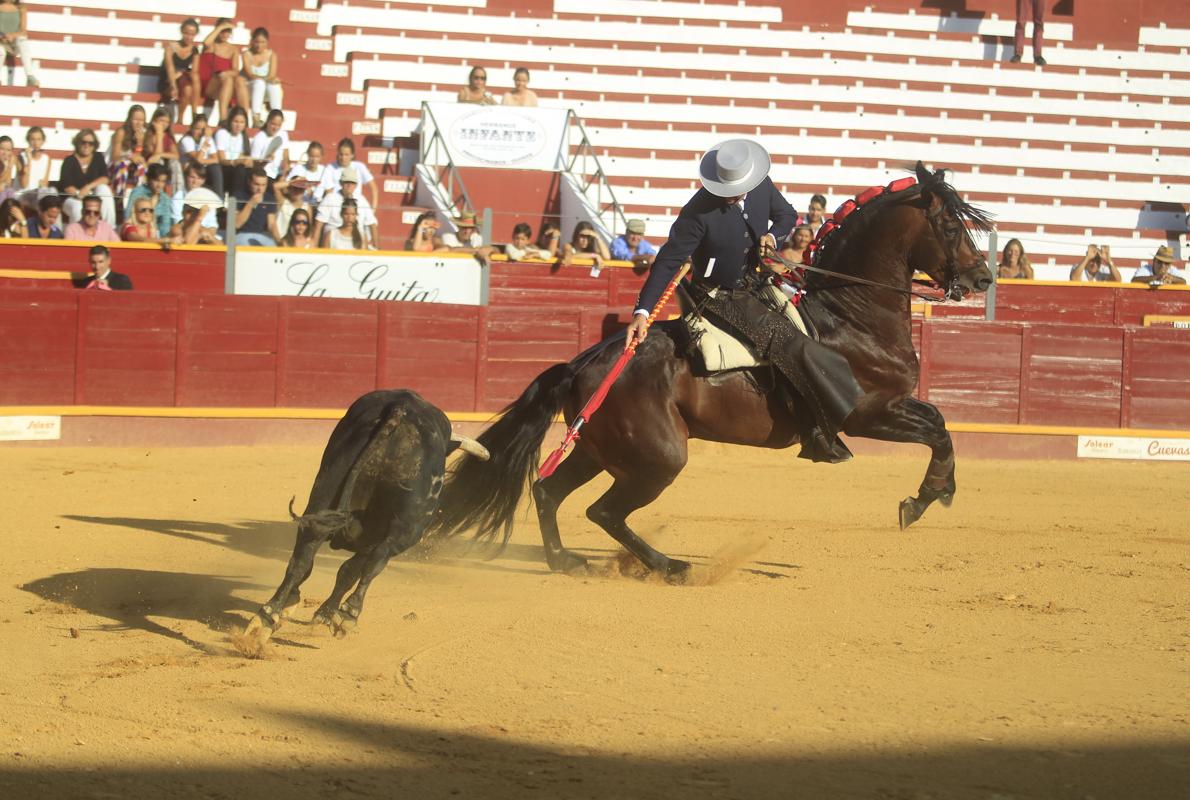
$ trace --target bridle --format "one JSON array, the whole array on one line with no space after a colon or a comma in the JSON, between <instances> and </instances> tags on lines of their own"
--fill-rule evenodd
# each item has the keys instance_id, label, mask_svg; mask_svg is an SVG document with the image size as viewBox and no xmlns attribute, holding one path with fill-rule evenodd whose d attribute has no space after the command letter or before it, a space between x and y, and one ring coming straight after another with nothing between
<instances>
[{"instance_id":1,"label":"bridle","mask_svg":"<svg viewBox=\"0 0 1190 800\"><path fill-rule=\"evenodd\" d=\"M849 283L866 285L918 298L930 302L943 302L947 300L961 301L966 293L959 280L958 265L956 255L959 237L964 234L970 237L968 230L955 219L950 227L944 218L945 204L940 204L935 208L926 208L925 215L932 232L945 254L945 273L950 277L945 287L937 285L942 293L940 297L875 281L857 276L841 273L812 265L798 264L789 261L776 252L761 259L778 263L790 270L808 271L841 279Z\"/></svg>"}]
</instances>

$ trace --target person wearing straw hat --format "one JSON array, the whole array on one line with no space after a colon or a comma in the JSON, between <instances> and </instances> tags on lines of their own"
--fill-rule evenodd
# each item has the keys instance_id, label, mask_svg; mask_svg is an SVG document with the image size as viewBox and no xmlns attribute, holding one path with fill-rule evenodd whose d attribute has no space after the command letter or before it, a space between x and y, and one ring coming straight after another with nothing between
<instances>
[{"instance_id":1,"label":"person wearing straw hat","mask_svg":"<svg viewBox=\"0 0 1190 800\"><path fill-rule=\"evenodd\" d=\"M1187 281L1182 271L1174 267L1175 261L1171 248L1163 245L1158 248L1151 262L1143 265L1136 270L1132 279L1133 283L1146 283L1153 287L1170 284L1185 285Z\"/></svg>"},{"instance_id":2,"label":"person wearing straw hat","mask_svg":"<svg viewBox=\"0 0 1190 800\"><path fill-rule=\"evenodd\" d=\"M776 244L790 233L797 219L796 212L769 179L770 157L762 145L749 139L732 139L717 145L702 156L698 167L702 187L683 208L656 257L635 306L634 317L627 334L629 343L644 341L647 334L647 316L681 266L690 259L692 277L687 288L698 312L750 345L758 357L770 361L803 400L802 458L833 463L849 459L851 454L836 435L862 393L845 359L801 333L767 298L767 272L759 269L761 258L775 252Z\"/></svg>"}]
</instances>

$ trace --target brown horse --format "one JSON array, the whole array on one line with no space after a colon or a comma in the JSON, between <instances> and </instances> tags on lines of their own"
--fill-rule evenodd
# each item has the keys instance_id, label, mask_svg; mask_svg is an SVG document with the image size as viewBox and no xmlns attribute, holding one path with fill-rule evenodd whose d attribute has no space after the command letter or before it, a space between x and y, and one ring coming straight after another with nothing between
<instances>
[{"instance_id":1,"label":"brown horse","mask_svg":"<svg viewBox=\"0 0 1190 800\"><path fill-rule=\"evenodd\" d=\"M993 277L967 228L990 229L989 217L965 203L939 171L931 174L918 163L916 184L872 200L849 215L843 225L823 240L816 266L835 274L810 273L803 305L822 342L847 358L865 394L843 425L846 435L928 445L933 455L917 496L900 503L901 528L913 523L935 499L948 506L956 492L954 450L942 416L936 408L911 396L920 375L909 322L913 272L924 271L954 298L990 287ZM626 520L632 512L653 502L686 466L689 438L768 448L787 448L799 440L797 398L773 387L772 373L764 367L705 376L684 354L684 322L657 324L608 395L603 406L586 425L575 449L549 478L533 483L532 489L549 567L567 571L582 568L586 560L563 547L557 524L557 507L571 492L606 470L615 483L587 511L587 516L652 570L681 581L690 564L660 554L630 529ZM614 337L541 374L478 440L492 453L488 463L464 457L444 488L440 515L432 530L442 536L475 528L477 537L509 536L516 508L536 469L543 440L559 410L570 419L594 391L621 351L622 337Z\"/></svg>"}]
</instances>

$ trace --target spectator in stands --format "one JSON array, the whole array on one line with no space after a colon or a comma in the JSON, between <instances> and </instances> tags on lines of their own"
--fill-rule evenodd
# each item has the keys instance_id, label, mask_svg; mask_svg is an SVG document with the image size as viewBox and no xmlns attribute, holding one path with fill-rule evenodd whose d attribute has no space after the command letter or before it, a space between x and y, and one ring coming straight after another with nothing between
<instances>
[{"instance_id":1,"label":"spectator in stands","mask_svg":"<svg viewBox=\"0 0 1190 800\"><path fill-rule=\"evenodd\" d=\"M138 185L143 177L147 166L145 150L148 136L145 108L137 104L131 106L123 124L113 135L110 148L112 162L109 166L110 184L113 195L117 198L123 199L131 189Z\"/></svg>"},{"instance_id":2,"label":"spectator in stands","mask_svg":"<svg viewBox=\"0 0 1190 800\"><path fill-rule=\"evenodd\" d=\"M20 0L0 0L0 53L18 58L25 72L27 86L37 88L39 84L29 49L26 9Z\"/></svg>"},{"instance_id":3,"label":"spectator in stands","mask_svg":"<svg viewBox=\"0 0 1190 800\"><path fill-rule=\"evenodd\" d=\"M27 238L27 221L19 201L15 198L10 197L0 202L0 238Z\"/></svg>"},{"instance_id":4,"label":"spectator in stands","mask_svg":"<svg viewBox=\"0 0 1190 800\"><path fill-rule=\"evenodd\" d=\"M582 221L575 226L571 242L563 245L562 258L562 264L571 264L575 256L589 258L594 261L595 267L601 267L604 260L609 259L610 255L606 246L599 237L590 222Z\"/></svg>"},{"instance_id":5,"label":"spectator in stands","mask_svg":"<svg viewBox=\"0 0 1190 800\"><path fill-rule=\"evenodd\" d=\"M1047 65L1042 55L1042 45L1044 25L1045 0L1016 0L1016 22L1014 34L1014 54L1011 58L1011 63L1019 63L1022 59L1024 48L1025 30L1029 15L1033 18L1033 35L1032 40L1035 64L1041 66Z\"/></svg>"},{"instance_id":6,"label":"spectator in stands","mask_svg":"<svg viewBox=\"0 0 1190 800\"><path fill-rule=\"evenodd\" d=\"M373 216L379 202L378 184L365 164L355 159L355 147L351 138L344 138L337 144L337 161L326 165L322 185L323 197L339 191L342 172L349 167L353 169L360 183L357 188L368 187ZM357 199L363 198L363 191L357 191ZM361 219L367 215L361 207Z\"/></svg>"},{"instance_id":7,"label":"spectator in stands","mask_svg":"<svg viewBox=\"0 0 1190 800\"><path fill-rule=\"evenodd\" d=\"M154 217L154 207L152 201L147 197L139 197L132 206L132 217L123 224L120 230L121 240L129 242L137 242L159 244L163 250L168 250L172 244L180 243L180 238L169 235L163 237L159 234Z\"/></svg>"},{"instance_id":8,"label":"spectator in stands","mask_svg":"<svg viewBox=\"0 0 1190 800\"><path fill-rule=\"evenodd\" d=\"M1018 239L1014 238L1007 243L1002 252L1002 257L998 267L998 277L1002 279L1021 279L1034 280L1034 271L1021 243Z\"/></svg>"},{"instance_id":9,"label":"spectator in stands","mask_svg":"<svg viewBox=\"0 0 1190 800\"><path fill-rule=\"evenodd\" d=\"M1182 271L1174 267L1175 262L1171 248L1167 246L1160 246L1154 255L1152 261L1139 267L1134 274L1132 279L1132 283L1146 283L1155 288L1161 285L1173 284L1184 285L1188 282Z\"/></svg>"},{"instance_id":10,"label":"spectator in stands","mask_svg":"<svg viewBox=\"0 0 1190 800\"><path fill-rule=\"evenodd\" d=\"M98 138L91 128L82 128L73 139L74 152L64 159L60 171L58 185L59 191L67 196L64 201L63 210L69 221L80 221L82 208L81 198L93 195L101 198L103 211L102 218L110 227L115 225L115 208L106 161L98 149Z\"/></svg>"},{"instance_id":11,"label":"spectator in stands","mask_svg":"<svg viewBox=\"0 0 1190 800\"><path fill-rule=\"evenodd\" d=\"M0 137L0 198L5 198L15 195L20 186L20 166L11 137L4 135Z\"/></svg>"},{"instance_id":12,"label":"spectator in stands","mask_svg":"<svg viewBox=\"0 0 1190 800\"><path fill-rule=\"evenodd\" d=\"M610 257L615 260L630 261L637 267L647 267L651 265L657 252L656 248L644 239L645 227L645 221L638 219L631 219L626 222L626 232L612 240L610 248Z\"/></svg>"},{"instance_id":13,"label":"spectator in stands","mask_svg":"<svg viewBox=\"0 0 1190 800\"><path fill-rule=\"evenodd\" d=\"M288 228L280 243L285 247L303 249L311 249L316 245L310 234L312 227L311 216L308 209L297 209L290 218Z\"/></svg>"},{"instance_id":14,"label":"spectator in stands","mask_svg":"<svg viewBox=\"0 0 1190 800\"><path fill-rule=\"evenodd\" d=\"M485 68L477 66L471 69L468 79L468 86L460 89L457 98L457 102L487 105L495 105L496 101L487 89L487 74Z\"/></svg>"},{"instance_id":15,"label":"spectator in stands","mask_svg":"<svg viewBox=\"0 0 1190 800\"><path fill-rule=\"evenodd\" d=\"M1080 263L1073 268L1070 275L1070 281L1083 281L1118 282L1122 280L1121 275L1111 259L1109 246L1103 245L1096 245L1092 244L1087 247L1086 254Z\"/></svg>"},{"instance_id":16,"label":"spectator in stands","mask_svg":"<svg viewBox=\"0 0 1190 800\"><path fill-rule=\"evenodd\" d=\"M281 82L277 75L277 56L270 48L269 32L263 27L258 27L253 31L249 48L242 53L243 71L243 79L247 82L250 92L251 112L258 126L264 126L264 106L266 95L269 108L272 112L279 112L281 108Z\"/></svg>"},{"instance_id":17,"label":"spectator in stands","mask_svg":"<svg viewBox=\"0 0 1190 800\"><path fill-rule=\"evenodd\" d=\"M560 256L561 234L560 227L555 222L547 222L541 229L538 236L537 245L538 249L548 254L547 259L556 259Z\"/></svg>"},{"instance_id":18,"label":"spectator in stands","mask_svg":"<svg viewBox=\"0 0 1190 800\"><path fill-rule=\"evenodd\" d=\"M405 243L405 250L416 252L433 252L443 245L438 236L440 225L432 211L428 211L420 214L416 219L411 229L410 234Z\"/></svg>"},{"instance_id":19,"label":"spectator in stands","mask_svg":"<svg viewBox=\"0 0 1190 800\"><path fill-rule=\"evenodd\" d=\"M181 207L181 212L178 220L171 231L171 235L184 244L218 244L216 214L216 210L223 207L222 198L205 188L198 186L187 191ZM192 172L191 175L201 179L201 172Z\"/></svg>"},{"instance_id":20,"label":"spectator in stands","mask_svg":"<svg viewBox=\"0 0 1190 800\"><path fill-rule=\"evenodd\" d=\"M219 242L219 225L216 212L223 204L210 204L208 195L221 200L221 196L205 187L205 171L200 164L192 162L185 168L185 182L183 188L174 193L171 206L171 235L181 235L184 243L214 244ZM199 223L193 231L185 213L187 206L204 209L204 213L199 219ZM192 199L191 195L196 193L199 199Z\"/></svg>"},{"instance_id":21,"label":"spectator in stands","mask_svg":"<svg viewBox=\"0 0 1190 800\"><path fill-rule=\"evenodd\" d=\"M50 191L51 158L44 150L46 135L40 126L32 126L26 134L27 149L20 154L20 174L19 181L22 191L33 198L37 198Z\"/></svg>"},{"instance_id":22,"label":"spectator in stands","mask_svg":"<svg viewBox=\"0 0 1190 800\"><path fill-rule=\"evenodd\" d=\"M808 209L800 223L809 227L813 236L817 235L819 229L825 220L826 198L820 194L816 194L811 197L808 205Z\"/></svg>"},{"instance_id":23,"label":"spectator in stands","mask_svg":"<svg viewBox=\"0 0 1190 800\"><path fill-rule=\"evenodd\" d=\"M250 145L250 153L255 165L263 168L271 181L287 174L289 170L289 158L288 151L289 141L288 134L282 129L284 118L282 110L274 109L269 112L265 125L252 139Z\"/></svg>"},{"instance_id":24,"label":"spectator in stands","mask_svg":"<svg viewBox=\"0 0 1190 800\"><path fill-rule=\"evenodd\" d=\"M178 146L171 130L171 114L166 108L157 108L151 117L145 150L146 165L163 164L168 170L170 187L176 191L183 185L182 167Z\"/></svg>"},{"instance_id":25,"label":"spectator in stands","mask_svg":"<svg viewBox=\"0 0 1190 800\"><path fill-rule=\"evenodd\" d=\"M239 204L235 221L236 245L273 247L277 244L271 233L275 228L276 203L268 196L269 177L262 168L256 167L251 170L248 191L236 196Z\"/></svg>"},{"instance_id":26,"label":"spectator in stands","mask_svg":"<svg viewBox=\"0 0 1190 800\"><path fill-rule=\"evenodd\" d=\"M248 122L246 109L238 106L228 115L225 126L216 131L214 141L222 172L222 186L225 191L237 196L246 194L249 175L255 164L251 154L251 146L247 133Z\"/></svg>"},{"instance_id":27,"label":"spectator in stands","mask_svg":"<svg viewBox=\"0 0 1190 800\"><path fill-rule=\"evenodd\" d=\"M553 257L550 252L532 245L532 231L530 226L525 222L515 224L512 234L511 242L504 247L505 255L511 260L517 261L532 260L551 260Z\"/></svg>"},{"instance_id":28,"label":"spectator in stands","mask_svg":"<svg viewBox=\"0 0 1190 800\"><path fill-rule=\"evenodd\" d=\"M528 86L530 77L528 69L524 67L518 67L514 73L514 89L510 92L504 94L500 103L507 106L535 107L539 104L537 96Z\"/></svg>"},{"instance_id":29,"label":"spectator in stands","mask_svg":"<svg viewBox=\"0 0 1190 800\"><path fill-rule=\"evenodd\" d=\"M205 114L200 112L195 114L188 131L178 142L178 150L181 156L183 171L191 165L195 165L204 171L205 186L219 196L223 196L223 171L214 140L215 133L209 125Z\"/></svg>"},{"instance_id":30,"label":"spectator in stands","mask_svg":"<svg viewBox=\"0 0 1190 800\"><path fill-rule=\"evenodd\" d=\"M124 213L124 219L131 219L131 212L135 204L143 199L148 200L154 209L154 220L158 238L168 238L173 224L173 200L166 187L170 177L168 167L162 164L151 164L147 170L145 184L134 188L129 194Z\"/></svg>"},{"instance_id":31,"label":"spectator in stands","mask_svg":"<svg viewBox=\"0 0 1190 800\"><path fill-rule=\"evenodd\" d=\"M491 246L485 244L482 234L478 231L475 214L468 212L463 212L455 221L456 230L441 235L438 250L448 250L452 252L467 253L473 254L480 263L485 266L489 265L489 257L493 250Z\"/></svg>"},{"instance_id":32,"label":"spectator in stands","mask_svg":"<svg viewBox=\"0 0 1190 800\"><path fill-rule=\"evenodd\" d=\"M279 242L283 237L285 232L289 231L292 215L300 210L306 211L308 217L313 215L313 209L310 203L305 199L306 181L298 176L290 179L274 181L273 186L274 199L277 206L273 235ZM309 235L310 230L304 232Z\"/></svg>"},{"instance_id":33,"label":"spectator in stands","mask_svg":"<svg viewBox=\"0 0 1190 800\"><path fill-rule=\"evenodd\" d=\"M76 288L107 290L132 290L133 286L131 280L127 275L113 271L111 267L110 251L104 245L94 245L89 252L90 273L71 280Z\"/></svg>"},{"instance_id":34,"label":"spectator in stands","mask_svg":"<svg viewBox=\"0 0 1190 800\"><path fill-rule=\"evenodd\" d=\"M62 216L62 203L59 197L51 194L41 198L38 203L38 214L28 219L27 229L29 238L56 239L64 239L64 222Z\"/></svg>"},{"instance_id":35,"label":"spectator in stands","mask_svg":"<svg viewBox=\"0 0 1190 800\"><path fill-rule=\"evenodd\" d=\"M230 41L234 26L228 18L218 18L212 31L203 42L203 52L199 60L199 69L204 98L209 101L218 102L219 114L211 114L211 120L217 122L220 116L227 119L233 97L241 109L249 109L249 97L247 84L241 73L242 63L240 52Z\"/></svg>"},{"instance_id":36,"label":"spectator in stands","mask_svg":"<svg viewBox=\"0 0 1190 800\"><path fill-rule=\"evenodd\" d=\"M102 199L95 195L88 195L82 201L82 214L81 221L67 224L65 230L65 239L75 241L117 242L121 239L116 233L112 226L102 219Z\"/></svg>"},{"instance_id":37,"label":"spectator in stands","mask_svg":"<svg viewBox=\"0 0 1190 800\"><path fill-rule=\"evenodd\" d=\"M201 107L201 88L198 82L198 74L195 69L198 57L198 46L195 40L199 30L198 22L192 18L185 20L180 27L181 37L179 41L164 44L164 56L159 83L162 105L173 105L177 110L177 119L181 123L187 109L192 111L192 121L199 115Z\"/></svg>"},{"instance_id":38,"label":"spectator in stands","mask_svg":"<svg viewBox=\"0 0 1190 800\"><path fill-rule=\"evenodd\" d=\"M361 229L359 222L359 205L355 199L345 198L340 205L340 225L336 228L327 227L323 230L321 246L325 249L340 250L352 250L375 249L367 237L366 228Z\"/></svg>"},{"instance_id":39,"label":"spectator in stands","mask_svg":"<svg viewBox=\"0 0 1190 800\"><path fill-rule=\"evenodd\" d=\"M306 184L305 197L307 201L315 206L321 201L324 191L322 184L327 167L322 163L323 147L319 141L311 141L307 149L305 163L296 164L292 166L287 177L291 179L296 178L303 178Z\"/></svg>"},{"instance_id":40,"label":"spectator in stands","mask_svg":"<svg viewBox=\"0 0 1190 800\"><path fill-rule=\"evenodd\" d=\"M786 261L793 264L803 264L806 249L814 237L810 225L798 225L782 245L778 254ZM786 268L780 264L775 264L770 266L776 272L784 272Z\"/></svg>"},{"instance_id":41,"label":"spectator in stands","mask_svg":"<svg viewBox=\"0 0 1190 800\"><path fill-rule=\"evenodd\" d=\"M323 229L327 227L334 229L342 227L340 211L343 202L348 199L354 200L357 205L358 217L357 222L361 227L369 229L367 239L371 242L378 242L376 217L370 205L364 197L358 195L357 190L360 178L353 165L340 171L338 191L327 193L318 207L313 234L315 241L321 242Z\"/></svg>"}]
</instances>

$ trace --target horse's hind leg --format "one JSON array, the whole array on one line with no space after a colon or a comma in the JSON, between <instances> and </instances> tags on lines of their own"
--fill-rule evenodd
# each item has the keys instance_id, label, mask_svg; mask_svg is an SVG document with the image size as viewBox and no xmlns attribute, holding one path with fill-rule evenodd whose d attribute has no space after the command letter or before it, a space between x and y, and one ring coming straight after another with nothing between
<instances>
[{"instance_id":1,"label":"horse's hind leg","mask_svg":"<svg viewBox=\"0 0 1190 800\"><path fill-rule=\"evenodd\" d=\"M897 402L876 407L860 408L847 419L846 434L887 441L920 443L931 447L932 457L916 497L903 499L899 508L899 522L902 530L915 523L935 500L949 507L957 489L955 478L955 456L951 437L945 426L945 420L935 406L912 397L906 397Z\"/></svg>"},{"instance_id":2,"label":"horse's hind leg","mask_svg":"<svg viewBox=\"0 0 1190 800\"><path fill-rule=\"evenodd\" d=\"M625 478L617 478L612 487L587 510L587 517L597 524L650 569L663 575L671 582L684 582L691 565L684 561L670 558L659 552L638 536L627 524L626 519L628 515L654 501L676 476L685 462L685 453L683 448L681 465L674 469L657 472L652 471Z\"/></svg>"},{"instance_id":3,"label":"horse's hind leg","mask_svg":"<svg viewBox=\"0 0 1190 800\"><path fill-rule=\"evenodd\" d=\"M551 570L566 572L581 570L586 566L586 559L562 546L557 520L557 510L566 497L576 489L589 481L601 472L602 468L591 458L586 449L580 444L558 467L552 475L533 484L532 489L547 562Z\"/></svg>"}]
</instances>

